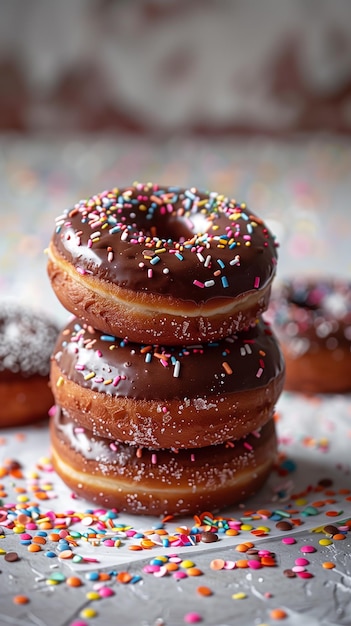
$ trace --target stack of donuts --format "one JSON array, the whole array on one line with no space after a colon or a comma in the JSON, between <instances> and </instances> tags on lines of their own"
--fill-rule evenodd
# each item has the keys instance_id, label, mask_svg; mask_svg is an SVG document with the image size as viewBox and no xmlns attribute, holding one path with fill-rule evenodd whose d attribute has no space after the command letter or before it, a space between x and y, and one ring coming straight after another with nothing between
<instances>
[{"instance_id":1,"label":"stack of donuts","mask_svg":"<svg viewBox=\"0 0 351 626\"><path fill-rule=\"evenodd\" d=\"M217 510L241 501L256 492L267 478L275 460L277 445L273 413L284 382L284 360L270 326L260 317L268 305L277 259L277 244L265 224L244 205L219 194L197 190L136 183L127 188L110 190L81 201L58 217L48 251L48 272L53 289L63 306L75 315L58 337L51 363L51 384L57 409L51 420L52 461L59 475L76 493L101 505L139 514L192 514L206 509Z\"/></svg>"}]
</instances>

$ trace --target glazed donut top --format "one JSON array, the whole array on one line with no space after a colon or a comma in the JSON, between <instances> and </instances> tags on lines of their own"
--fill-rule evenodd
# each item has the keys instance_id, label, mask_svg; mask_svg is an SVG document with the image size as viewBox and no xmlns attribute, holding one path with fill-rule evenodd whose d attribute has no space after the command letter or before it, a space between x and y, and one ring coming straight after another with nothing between
<instances>
[{"instance_id":1,"label":"glazed donut top","mask_svg":"<svg viewBox=\"0 0 351 626\"><path fill-rule=\"evenodd\" d=\"M136 183L130 187L103 192L80 202L57 218L52 243L60 255L75 267L81 275L89 274L129 290L173 297L177 299L199 303L215 298L235 297L246 292L264 288L272 279L275 273L277 254L277 244L265 224L242 204L216 193L201 192L194 188L186 189Z\"/></svg>"},{"instance_id":2,"label":"glazed donut top","mask_svg":"<svg viewBox=\"0 0 351 626\"><path fill-rule=\"evenodd\" d=\"M225 394L265 387L285 370L280 350L268 324L261 321L255 326L235 337L229 337L219 342L181 347L165 347L132 343L109 335L104 335L74 318L60 334L55 347L53 358L57 363L61 372L69 379L81 386L101 393L132 398L139 400L196 399L201 410L201 402L212 396L219 397Z\"/></svg>"},{"instance_id":3,"label":"glazed donut top","mask_svg":"<svg viewBox=\"0 0 351 626\"><path fill-rule=\"evenodd\" d=\"M15 301L9 300L0 303L0 374L1 380L10 380L20 375L26 377L35 375L48 376L50 367L50 357L60 329L53 322L43 315L33 311Z\"/></svg>"},{"instance_id":4,"label":"glazed donut top","mask_svg":"<svg viewBox=\"0 0 351 626\"><path fill-rule=\"evenodd\" d=\"M304 354L313 347L324 347L331 351L347 346L347 350L351 350L351 282L334 279L316 279L301 278L287 280L273 290L270 306L266 316L282 340L296 356Z\"/></svg>"}]
</instances>

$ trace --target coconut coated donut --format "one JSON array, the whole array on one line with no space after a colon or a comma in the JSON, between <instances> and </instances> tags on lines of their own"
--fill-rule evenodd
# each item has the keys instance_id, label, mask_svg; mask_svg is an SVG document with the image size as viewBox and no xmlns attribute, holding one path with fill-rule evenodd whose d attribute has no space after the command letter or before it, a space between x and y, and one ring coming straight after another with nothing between
<instances>
[{"instance_id":1,"label":"coconut coated donut","mask_svg":"<svg viewBox=\"0 0 351 626\"><path fill-rule=\"evenodd\" d=\"M339 393L351 391L351 283L331 278L321 279L300 278L286 281L273 290L272 298L267 317L271 322L278 336L286 362L286 389L308 393Z\"/></svg>"},{"instance_id":2,"label":"coconut coated donut","mask_svg":"<svg viewBox=\"0 0 351 626\"><path fill-rule=\"evenodd\" d=\"M153 448L196 448L224 442L229 439L238 439L263 425L270 419L283 385L284 377L284 362L278 345L269 325L261 321L247 331L217 342L184 346L163 347L149 344L137 344L102 334L75 317L58 336L51 364L51 383L56 403L65 408L76 423L104 437L113 438L126 443Z\"/></svg>"},{"instance_id":3,"label":"coconut coated donut","mask_svg":"<svg viewBox=\"0 0 351 626\"><path fill-rule=\"evenodd\" d=\"M78 495L105 507L115 507L119 510L137 514L195 514L205 510L217 510L242 501L255 493L262 485L268 476L276 457L277 447L274 420L270 420L263 428L232 444L224 444L193 450L181 450L177 453L170 450L153 450L140 448L95 435L86 428L78 427L66 411L59 409L51 420L51 441L53 466L64 482Z\"/></svg>"},{"instance_id":4,"label":"coconut coated donut","mask_svg":"<svg viewBox=\"0 0 351 626\"><path fill-rule=\"evenodd\" d=\"M137 342L148 342L174 345L222 338L249 326L267 307L276 266L277 252L275 241L265 224L244 205L217 193L201 192L194 188L188 189L137 183L129 187L107 191L80 202L57 218L55 231L48 249L48 273L55 293L65 308L99 330Z\"/></svg>"},{"instance_id":5,"label":"coconut coated donut","mask_svg":"<svg viewBox=\"0 0 351 626\"><path fill-rule=\"evenodd\" d=\"M55 324L43 315L32 311L15 301L2 301L0 305L0 427L9 427L27 424L46 417L49 409L53 403L53 398L49 383L50 357L59 331Z\"/></svg>"}]
</instances>

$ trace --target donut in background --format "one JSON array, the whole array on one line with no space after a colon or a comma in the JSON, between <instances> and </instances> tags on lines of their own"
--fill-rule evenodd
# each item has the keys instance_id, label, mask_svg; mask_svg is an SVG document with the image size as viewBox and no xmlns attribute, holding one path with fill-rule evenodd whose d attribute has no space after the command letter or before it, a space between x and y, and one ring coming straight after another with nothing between
<instances>
[{"instance_id":1,"label":"donut in background","mask_svg":"<svg viewBox=\"0 0 351 626\"><path fill-rule=\"evenodd\" d=\"M286 279L273 289L269 308L265 316L271 324L280 342L286 364L285 389L305 393L343 393L351 391L351 282L330 278L301 278Z\"/></svg>"},{"instance_id":2,"label":"donut in background","mask_svg":"<svg viewBox=\"0 0 351 626\"><path fill-rule=\"evenodd\" d=\"M30 310L25 306L15 301L10 300L0 302L0 427L8 427L26 425L45 418L54 401L49 382L50 357L59 331L55 323L43 314Z\"/></svg>"}]
</instances>

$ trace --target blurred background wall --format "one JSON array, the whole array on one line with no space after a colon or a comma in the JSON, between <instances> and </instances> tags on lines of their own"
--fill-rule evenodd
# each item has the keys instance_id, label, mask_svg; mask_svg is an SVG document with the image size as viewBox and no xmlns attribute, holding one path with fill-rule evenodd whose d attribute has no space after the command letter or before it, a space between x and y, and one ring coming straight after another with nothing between
<instances>
[{"instance_id":1,"label":"blurred background wall","mask_svg":"<svg viewBox=\"0 0 351 626\"><path fill-rule=\"evenodd\" d=\"M297 131L334 131L350 134L351 128L351 0L26 0L0 0L0 130L25 132L100 131L126 131L136 133L180 133L208 135L255 133L285 134Z\"/></svg>"}]
</instances>

